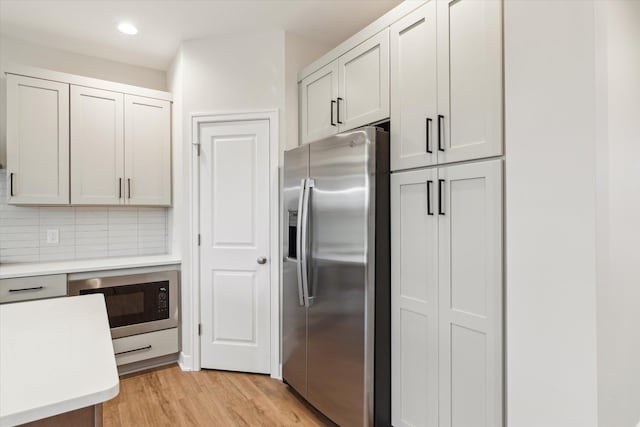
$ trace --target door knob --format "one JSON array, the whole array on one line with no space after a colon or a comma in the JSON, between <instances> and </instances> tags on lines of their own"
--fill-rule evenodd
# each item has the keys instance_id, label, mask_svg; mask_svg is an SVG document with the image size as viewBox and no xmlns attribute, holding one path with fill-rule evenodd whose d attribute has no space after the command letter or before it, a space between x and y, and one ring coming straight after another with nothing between
<instances>
[{"instance_id":1,"label":"door knob","mask_svg":"<svg viewBox=\"0 0 640 427\"><path fill-rule=\"evenodd\" d=\"M267 258L263 256L261 256L257 258L257 263L260 264L266 264L267 260Z\"/></svg>"}]
</instances>

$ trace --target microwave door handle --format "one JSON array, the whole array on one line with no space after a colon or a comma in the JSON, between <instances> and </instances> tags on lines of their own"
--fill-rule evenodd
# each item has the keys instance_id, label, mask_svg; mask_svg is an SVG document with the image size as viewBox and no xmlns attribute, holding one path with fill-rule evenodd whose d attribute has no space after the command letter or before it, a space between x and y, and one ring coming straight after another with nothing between
<instances>
[{"instance_id":1,"label":"microwave door handle","mask_svg":"<svg viewBox=\"0 0 640 427\"><path fill-rule=\"evenodd\" d=\"M303 201L306 185L306 178L302 178L300 185L300 189L298 199L298 210L296 222L296 249L297 259L296 263L297 283L299 302L300 307L305 305L303 292L301 255L302 253L301 249L302 235L301 237L302 229Z\"/></svg>"},{"instance_id":2,"label":"microwave door handle","mask_svg":"<svg viewBox=\"0 0 640 427\"><path fill-rule=\"evenodd\" d=\"M302 252L301 256L302 282L305 302L307 307L310 307L312 298L310 294L309 285L309 277L308 266L310 254L307 252L309 248L308 242L309 226L309 216L310 206L311 190L314 186L314 179L309 178L306 185L303 199L303 209L301 237L301 246Z\"/></svg>"}]
</instances>

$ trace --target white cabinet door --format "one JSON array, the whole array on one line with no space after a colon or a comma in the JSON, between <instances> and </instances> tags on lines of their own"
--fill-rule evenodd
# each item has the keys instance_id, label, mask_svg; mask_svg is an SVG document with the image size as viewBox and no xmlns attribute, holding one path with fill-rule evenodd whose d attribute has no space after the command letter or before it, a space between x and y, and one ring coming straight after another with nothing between
<instances>
[{"instance_id":1,"label":"white cabinet door","mask_svg":"<svg viewBox=\"0 0 640 427\"><path fill-rule=\"evenodd\" d=\"M302 143L308 143L334 134L338 132L337 116L337 109L336 105L338 96L338 61L336 60L318 70L301 81L299 89L301 91L300 100L301 139Z\"/></svg>"},{"instance_id":2,"label":"white cabinet door","mask_svg":"<svg viewBox=\"0 0 640 427\"><path fill-rule=\"evenodd\" d=\"M126 203L130 205L171 205L171 143L170 112L171 104L167 101L158 100L125 94L124 98L125 156L125 186Z\"/></svg>"},{"instance_id":3,"label":"white cabinet door","mask_svg":"<svg viewBox=\"0 0 640 427\"><path fill-rule=\"evenodd\" d=\"M270 201L269 180L269 121L262 120L200 124L199 131L201 148L200 165L200 222L202 237L200 257L201 279L201 318L202 324L201 347L201 364L203 368L265 373L270 371L270 291L269 214Z\"/></svg>"},{"instance_id":4,"label":"white cabinet door","mask_svg":"<svg viewBox=\"0 0 640 427\"><path fill-rule=\"evenodd\" d=\"M67 84L8 74L7 79L7 186L8 202L14 204L69 204L69 85Z\"/></svg>"},{"instance_id":5,"label":"white cabinet door","mask_svg":"<svg viewBox=\"0 0 640 427\"><path fill-rule=\"evenodd\" d=\"M432 0L390 27L391 127L391 170L400 170L435 164L437 159L436 132L437 108L436 18L436 0Z\"/></svg>"},{"instance_id":6,"label":"white cabinet door","mask_svg":"<svg viewBox=\"0 0 640 427\"><path fill-rule=\"evenodd\" d=\"M439 187L443 188L438 202L439 222L439 347L440 378L439 427L471 426L484 427L502 427L502 164L500 160L438 168Z\"/></svg>"},{"instance_id":7,"label":"white cabinet door","mask_svg":"<svg viewBox=\"0 0 640 427\"><path fill-rule=\"evenodd\" d=\"M437 269L438 251L437 178L436 168L392 174L391 180L391 206L392 310L392 420L394 426L415 426L438 427L438 278Z\"/></svg>"},{"instance_id":8,"label":"white cabinet door","mask_svg":"<svg viewBox=\"0 0 640 427\"><path fill-rule=\"evenodd\" d=\"M339 66L339 96L337 106L337 119L340 131L345 131L382 120L389 117L389 29L387 28L338 58Z\"/></svg>"},{"instance_id":9,"label":"white cabinet door","mask_svg":"<svg viewBox=\"0 0 640 427\"><path fill-rule=\"evenodd\" d=\"M71 204L99 205L103 204L114 205L124 203L124 165L123 94L97 89L75 86L71 86Z\"/></svg>"},{"instance_id":10,"label":"white cabinet door","mask_svg":"<svg viewBox=\"0 0 640 427\"><path fill-rule=\"evenodd\" d=\"M495 0L437 0L438 54L438 122L436 126L441 149L438 154L438 163L444 163L502 155L502 137L502 2Z\"/></svg>"}]
</instances>

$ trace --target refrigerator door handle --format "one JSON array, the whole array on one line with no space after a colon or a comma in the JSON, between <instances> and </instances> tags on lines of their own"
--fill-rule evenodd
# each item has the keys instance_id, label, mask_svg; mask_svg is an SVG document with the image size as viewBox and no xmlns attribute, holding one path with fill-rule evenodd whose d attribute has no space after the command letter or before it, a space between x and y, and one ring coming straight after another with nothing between
<instances>
[{"instance_id":1,"label":"refrigerator door handle","mask_svg":"<svg viewBox=\"0 0 640 427\"><path fill-rule=\"evenodd\" d=\"M314 186L314 180L310 177L306 183L303 199L303 211L301 229L301 255L302 285L305 303L308 308L311 305L312 297L310 296L308 280L308 256L307 249L309 248L308 243L308 229L309 221L310 199L311 188Z\"/></svg>"},{"instance_id":2,"label":"refrigerator door handle","mask_svg":"<svg viewBox=\"0 0 640 427\"><path fill-rule=\"evenodd\" d=\"M303 201L304 194L306 193L306 178L301 179L298 203L298 210L296 222L296 247L297 261L296 265L298 294L299 300L299 306L304 306L305 302L303 293L302 272L302 261L301 263L302 255L302 237L301 235L302 231Z\"/></svg>"}]
</instances>

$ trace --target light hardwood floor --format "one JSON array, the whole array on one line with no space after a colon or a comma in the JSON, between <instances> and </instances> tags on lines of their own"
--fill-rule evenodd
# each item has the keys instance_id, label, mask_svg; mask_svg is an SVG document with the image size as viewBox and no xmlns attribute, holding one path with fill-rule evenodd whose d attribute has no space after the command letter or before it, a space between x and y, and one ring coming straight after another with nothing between
<instances>
[{"instance_id":1,"label":"light hardwood floor","mask_svg":"<svg viewBox=\"0 0 640 427\"><path fill-rule=\"evenodd\" d=\"M119 396L105 403L103 408L104 427L129 426L140 427L149 426L331 426L330 422L304 403L292 393L284 383L262 375L205 370L197 372L183 372L176 364L121 378Z\"/></svg>"}]
</instances>

